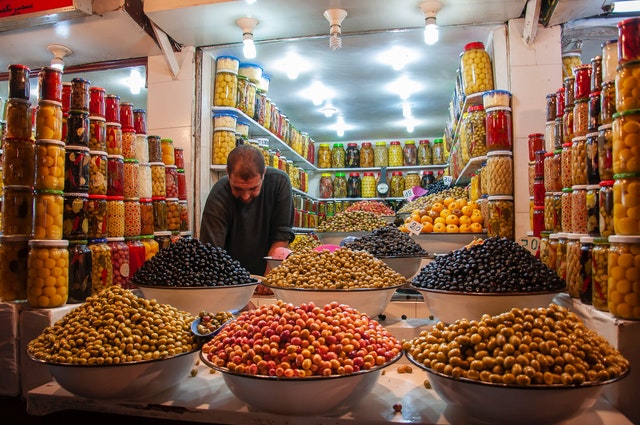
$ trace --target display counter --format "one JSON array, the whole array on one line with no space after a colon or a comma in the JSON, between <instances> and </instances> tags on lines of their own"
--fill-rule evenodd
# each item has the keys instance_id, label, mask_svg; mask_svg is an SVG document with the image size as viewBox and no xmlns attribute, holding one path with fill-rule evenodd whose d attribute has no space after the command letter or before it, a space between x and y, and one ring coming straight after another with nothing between
<instances>
[{"instance_id":1,"label":"display counter","mask_svg":"<svg viewBox=\"0 0 640 425\"><path fill-rule=\"evenodd\" d=\"M113 401L103 401L80 398L70 394L53 381L38 387L26 394L27 412L32 415L42 415L65 410L78 410L195 422L244 425L255 424L270 424L305 425L312 422L316 425L364 424L373 425L393 423L428 424L471 424L482 423L466 415L454 406L449 406L431 389L425 388L426 372L413 367L413 373L399 373L397 363L386 368L371 392L349 412L339 416L314 417L286 416L251 410L247 405L233 396L220 373L211 373L207 366L200 364L196 367L197 373L194 377L186 377L176 386L162 393L141 400ZM600 398L593 408L563 423L575 425L632 424L624 415L611 406L607 400ZM402 405L401 412L394 412L394 404Z\"/></svg>"}]
</instances>

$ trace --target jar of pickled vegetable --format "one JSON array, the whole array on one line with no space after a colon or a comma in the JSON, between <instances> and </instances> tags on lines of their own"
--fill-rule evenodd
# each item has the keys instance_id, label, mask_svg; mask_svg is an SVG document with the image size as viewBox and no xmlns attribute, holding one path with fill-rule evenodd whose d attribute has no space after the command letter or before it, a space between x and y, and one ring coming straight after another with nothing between
<instances>
[{"instance_id":1,"label":"jar of pickled vegetable","mask_svg":"<svg viewBox=\"0 0 640 425\"><path fill-rule=\"evenodd\" d=\"M411 171L406 173L405 180L405 188L408 189L412 188L416 186L420 186L420 183L421 179L417 171Z\"/></svg>"},{"instance_id":2,"label":"jar of pickled vegetable","mask_svg":"<svg viewBox=\"0 0 640 425\"><path fill-rule=\"evenodd\" d=\"M331 168L331 150L328 144L321 143L317 152L317 164L318 168Z\"/></svg>"},{"instance_id":3,"label":"jar of pickled vegetable","mask_svg":"<svg viewBox=\"0 0 640 425\"><path fill-rule=\"evenodd\" d=\"M346 164L346 152L342 143L335 143L332 148L331 153L331 167L336 168L345 168Z\"/></svg>"},{"instance_id":4,"label":"jar of pickled vegetable","mask_svg":"<svg viewBox=\"0 0 640 425\"><path fill-rule=\"evenodd\" d=\"M607 124L611 124L613 120L613 114L616 113L615 96L616 96L615 89L615 81L604 82L600 94L600 121L602 125Z\"/></svg>"},{"instance_id":5,"label":"jar of pickled vegetable","mask_svg":"<svg viewBox=\"0 0 640 425\"><path fill-rule=\"evenodd\" d=\"M613 221L615 234L620 235L640 235L640 217L637 212L640 198L640 173L623 173L614 175L613 194Z\"/></svg>"},{"instance_id":6,"label":"jar of pickled vegetable","mask_svg":"<svg viewBox=\"0 0 640 425\"><path fill-rule=\"evenodd\" d=\"M589 114L588 123L588 132L590 133L596 131L598 127L602 124L601 120L600 107L600 91L596 91L591 93L589 97L588 108L588 116Z\"/></svg>"},{"instance_id":7,"label":"jar of pickled vegetable","mask_svg":"<svg viewBox=\"0 0 640 425\"><path fill-rule=\"evenodd\" d=\"M139 196L138 190L139 184L139 164L137 160L128 158L124 159L124 163L123 172L124 176L123 195L126 198L138 198Z\"/></svg>"},{"instance_id":8,"label":"jar of pickled vegetable","mask_svg":"<svg viewBox=\"0 0 640 425\"><path fill-rule=\"evenodd\" d=\"M102 151L89 151L89 170L88 193L95 195L107 195L107 153Z\"/></svg>"},{"instance_id":9,"label":"jar of pickled vegetable","mask_svg":"<svg viewBox=\"0 0 640 425\"><path fill-rule=\"evenodd\" d=\"M387 147L386 142L382 141L378 141L375 146L374 155L374 167L385 167L389 166L389 155Z\"/></svg>"},{"instance_id":10,"label":"jar of pickled vegetable","mask_svg":"<svg viewBox=\"0 0 640 425\"><path fill-rule=\"evenodd\" d=\"M622 20L617 23L618 31L618 60L620 64L622 64L633 61L640 60L640 45L637 36L640 32L640 18L636 17L626 19Z\"/></svg>"},{"instance_id":11,"label":"jar of pickled vegetable","mask_svg":"<svg viewBox=\"0 0 640 425\"><path fill-rule=\"evenodd\" d=\"M366 167L374 167L375 163L375 155L374 150L370 142L363 142L360 149L359 160L359 166L363 168Z\"/></svg>"},{"instance_id":12,"label":"jar of pickled vegetable","mask_svg":"<svg viewBox=\"0 0 640 425\"><path fill-rule=\"evenodd\" d=\"M550 231L542 231L540 235L539 251L539 255L540 261L548 267L549 267L549 237L551 233Z\"/></svg>"},{"instance_id":13,"label":"jar of pickled vegetable","mask_svg":"<svg viewBox=\"0 0 640 425\"><path fill-rule=\"evenodd\" d=\"M587 234L587 216L586 199L587 185L572 185L571 200L571 232L582 234Z\"/></svg>"},{"instance_id":14,"label":"jar of pickled vegetable","mask_svg":"<svg viewBox=\"0 0 640 425\"><path fill-rule=\"evenodd\" d=\"M403 165L403 153L401 145L399 141L391 141L388 151L388 165L391 167L398 167Z\"/></svg>"},{"instance_id":15,"label":"jar of pickled vegetable","mask_svg":"<svg viewBox=\"0 0 640 425\"><path fill-rule=\"evenodd\" d=\"M92 295L96 295L103 290L111 286L113 282L113 272L111 260L111 249L104 238L103 238L89 240L88 246L91 251L92 267L91 277L92 287Z\"/></svg>"},{"instance_id":16,"label":"jar of pickled vegetable","mask_svg":"<svg viewBox=\"0 0 640 425\"><path fill-rule=\"evenodd\" d=\"M157 162L162 162L161 143L161 137L156 135L147 135L147 141L149 156L149 163Z\"/></svg>"},{"instance_id":17,"label":"jar of pickled vegetable","mask_svg":"<svg viewBox=\"0 0 640 425\"><path fill-rule=\"evenodd\" d=\"M364 172L362 179L362 198L372 198L376 197L376 181L373 172Z\"/></svg>"},{"instance_id":18,"label":"jar of pickled vegetable","mask_svg":"<svg viewBox=\"0 0 640 425\"><path fill-rule=\"evenodd\" d=\"M608 308L610 313L619 318L626 319L640 319L640 273L637 272L637 266L640 262L640 236L628 236L614 235L609 237L610 246L608 256Z\"/></svg>"},{"instance_id":19,"label":"jar of pickled vegetable","mask_svg":"<svg viewBox=\"0 0 640 425\"><path fill-rule=\"evenodd\" d=\"M403 166L415 166L417 163L417 148L414 140L409 140L405 142L403 149Z\"/></svg>"},{"instance_id":20,"label":"jar of pickled vegetable","mask_svg":"<svg viewBox=\"0 0 640 425\"><path fill-rule=\"evenodd\" d=\"M544 135L545 147L544 149L549 152L555 152L555 121L547 121L545 124L545 130Z\"/></svg>"},{"instance_id":21,"label":"jar of pickled vegetable","mask_svg":"<svg viewBox=\"0 0 640 425\"><path fill-rule=\"evenodd\" d=\"M544 156L544 183L545 191L550 192L554 192L562 188L560 179L559 156L557 162L555 156L553 152L546 152Z\"/></svg>"},{"instance_id":22,"label":"jar of pickled vegetable","mask_svg":"<svg viewBox=\"0 0 640 425\"><path fill-rule=\"evenodd\" d=\"M347 198L362 198L362 187L360 175L359 173L351 172L349 176L347 183Z\"/></svg>"},{"instance_id":23,"label":"jar of pickled vegetable","mask_svg":"<svg viewBox=\"0 0 640 425\"><path fill-rule=\"evenodd\" d=\"M551 233L549 236L549 252L548 267L553 270L557 273L557 257L559 249L559 237L557 233Z\"/></svg>"},{"instance_id":24,"label":"jar of pickled vegetable","mask_svg":"<svg viewBox=\"0 0 640 425\"><path fill-rule=\"evenodd\" d=\"M420 140L417 150L417 161L418 165L432 165L432 154L431 145L428 139Z\"/></svg>"},{"instance_id":25,"label":"jar of pickled vegetable","mask_svg":"<svg viewBox=\"0 0 640 425\"><path fill-rule=\"evenodd\" d=\"M179 227L181 232L189 231L190 227L189 220L189 214L190 216L188 204L186 200L179 200L179 209L180 225Z\"/></svg>"},{"instance_id":26,"label":"jar of pickled vegetable","mask_svg":"<svg viewBox=\"0 0 640 425\"><path fill-rule=\"evenodd\" d=\"M124 237L111 237L107 239L107 244L110 248L113 274L113 285L116 285L126 289L130 289L129 282L130 275L129 254L128 246L125 241Z\"/></svg>"},{"instance_id":27,"label":"jar of pickled vegetable","mask_svg":"<svg viewBox=\"0 0 640 425\"><path fill-rule=\"evenodd\" d=\"M587 304L592 304L592 256L593 242L594 238L590 236L584 236L580 238L580 253L578 277L578 282L580 285L579 297L582 303Z\"/></svg>"},{"instance_id":28,"label":"jar of pickled vegetable","mask_svg":"<svg viewBox=\"0 0 640 425\"><path fill-rule=\"evenodd\" d=\"M360 166L360 152L357 143L348 143L346 151L346 167L351 168L356 168Z\"/></svg>"},{"instance_id":29,"label":"jar of pickled vegetable","mask_svg":"<svg viewBox=\"0 0 640 425\"><path fill-rule=\"evenodd\" d=\"M62 239L63 235L63 231L62 227L63 221L63 191L42 190L35 193L33 227L32 235L36 239L49 239L53 240Z\"/></svg>"},{"instance_id":30,"label":"jar of pickled vegetable","mask_svg":"<svg viewBox=\"0 0 640 425\"><path fill-rule=\"evenodd\" d=\"M533 237L540 237L540 233L544 228L544 206L533 206L532 220L533 222L531 227L533 232Z\"/></svg>"},{"instance_id":31,"label":"jar of pickled vegetable","mask_svg":"<svg viewBox=\"0 0 640 425\"><path fill-rule=\"evenodd\" d=\"M87 297L91 296L92 290L92 251L89 249L87 240L75 240L69 242L68 250L69 252L69 284L68 303L81 303L86 301Z\"/></svg>"},{"instance_id":32,"label":"jar of pickled vegetable","mask_svg":"<svg viewBox=\"0 0 640 425\"><path fill-rule=\"evenodd\" d=\"M586 139L586 174L587 184L598 184L600 181L599 171L598 152L598 132L594 132L587 134Z\"/></svg>"},{"instance_id":33,"label":"jar of pickled vegetable","mask_svg":"<svg viewBox=\"0 0 640 425\"><path fill-rule=\"evenodd\" d=\"M600 185L588 185L586 192L586 208L587 212L586 221L586 227L587 233L591 236L600 236L599 225L599 197Z\"/></svg>"},{"instance_id":34,"label":"jar of pickled vegetable","mask_svg":"<svg viewBox=\"0 0 640 425\"><path fill-rule=\"evenodd\" d=\"M124 211L124 198L116 196L107 196L107 213L106 217L107 225L107 237L123 237L124 235L125 222Z\"/></svg>"},{"instance_id":35,"label":"jar of pickled vegetable","mask_svg":"<svg viewBox=\"0 0 640 425\"><path fill-rule=\"evenodd\" d=\"M600 238L594 238L591 259L592 281L592 304L594 308L603 311L608 311L607 301L608 271L608 259L609 243L607 237L602 237Z\"/></svg>"},{"instance_id":36,"label":"jar of pickled vegetable","mask_svg":"<svg viewBox=\"0 0 640 425\"><path fill-rule=\"evenodd\" d=\"M13 139L5 138L3 145L3 152L2 161L4 173L3 178L3 184L6 186L32 186L34 182L35 162L35 154L34 143L28 139Z\"/></svg>"},{"instance_id":37,"label":"jar of pickled vegetable","mask_svg":"<svg viewBox=\"0 0 640 425\"><path fill-rule=\"evenodd\" d=\"M165 188L167 198L178 198L178 186L177 188L178 170L175 165L165 165Z\"/></svg>"},{"instance_id":38,"label":"jar of pickled vegetable","mask_svg":"<svg viewBox=\"0 0 640 425\"><path fill-rule=\"evenodd\" d=\"M154 255L158 253L159 249L158 242L154 238L153 234L141 236L141 241L145 249L145 261L151 259Z\"/></svg>"},{"instance_id":39,"label":"jar of pickled vegetable","mask_svg":"<svg viewBox=\"0 0 640 425\"><path fill-rule=\"evenodd\" d=\"M552 232L555 226L555 222L557 218L555 215L554 201L552 192L546 192L544 200L544 223L543 227L544 231Z\"/></svg>"},{"instance_id":40,"label":"jar of pickled vegetable","mask_svg":"<svg viewBox=\"0 0 640 425\"><path fill-rule=\"evenodd\" d=\"M4 186L3 202L1 203L2 231L2 235L23 235L30 236L32 232L33 218L33 205L34 197L32 188L29 186Z\"/></svg>"},{"instance_id":41,"label":"jar of pickled vegetable","mask_svg":"<svg viewBox=\"0 0 640 425\"><path fill-rule=\"evenodd\" d=\"M120 155L107 155L107 196L124 196L124 158Z\"/></svg>"},{"instance_id":42,"label":"jar of pickled vegetable","mask_svg":"<svg viewBox=\"0 0 640 425\"><path fill-rule=\"evenodd\" d=\"M561 149L564 142L564 122L562 117L558 118L554 122L554 149Z\"/></svg>"},{"instance_id":43,"label":"jar of pickled vegetable","mask_svg":"<svg viewBox=\"0 0 640 425\"><path fill-rule=\"evenodd\" d=\"M598 160L598 171L600 180L613 180L613 155L612 148L613 144L612 133L612 124L604 124L598 128L597 148L598 150L597 156Z\"/></svg>"},{"instance_id":44,"label":"jar of pickled vegetable","mask_svg":"<svg viewBox=\"0 0 640 425\"><path fill-rule=\"evenodd\" d=\"M566 108L562 119L563 125L563 129L562 133L563 139L563 143L570 143L576 135L574 131L574 124L573 107L571 108Z\"/></svg>"},{"instance_id":45,"label":"jar of pickled vegetable","mask_svg":"<svg viewBox=\"0 0 640 425\"><path fill-rule=\"evenodd\" d=\"M586 99L576 100L573 109L573 137L584 136L588 133L589 119L588 102L588 98Z\"/></svg>"},{"instance_id":46,"label":"jar of pickled vegetable","mask_svg":"<svg viewBox=\"0 0 640 425\"><path fill-rule=\"evenodd\" d=\"M319 197L324 199L333 197L333 182L330 173L322 173L320 180L319 187Z\"/></svg>"},{"instance_id":47,"label":"jar of pickled vegetable","mask_svg":"<svg viewBox=\"0 0 640 425\"><path fill-rule=\"evenodd\" d=\"M556 272L561 279L566 282L567 278L567 251L568 233L564 232L558 233L558 240L556 260Z\"/></svg>"},{"instance_id":48,"label":"jar of pickled vegetable","mask_svg":"<svg viewBox=\"0 0 640 425\"><path fill-rule=\"evenodd\" d=\"M582 285L579 279L580 257L580 239L581 235L576 233L568 233L566 241L566 275L565 280L567 285L568 293L572 298L579 298Z\"/></svg>"},{"instance_id":49,"label":"jar of pickled vegetable","mask_svg":"<svg viewBox=\"0 0 640 425\"><path fill-rule=\"evenodd\" d=\"M348 193L347 184L347 179L345 173L341 172L337 172L333 180L333 197L338 198L346 198Z\"/></svg>"},{"instance_id":50,"label":"jar of pickled vegetable","mask_svg":"<svg viewBox=\"0 0 640 425\"><path fill-rule=\"evenodd\" d=\"M30 139L32 135L32 112L31 103L28 99L10 98L5 102L5 118L6 122L5 135L6 139Z\"/></svg>"},{"instance_id":51,"label":"jar of pickled vegetable","mask_svg":"<svg viewBox=\"0 0 640 425\"><path fill-rule=\"evenodd\" d=\"M512 138L512 122L511 107L501 106L499 107L489 108L486 112L486 145L488 151L503 150L511 150L513 145Z\"/></svg>"},{"instance_id":52,"label":"jar of pickled vegetable","mask_svg":"<svg viewBox=\"0 0 640 425\"><path fill-rule=\"evenodd\" d=\"M34 188L37 190L63 190L65 182L65 153L64 142L57 140L37 140L35 147L35 181Z\"/></svg>"},{"instance_id":53,"label":"jar of pickled vegetable","mask_svg":"<svg viewBox=\"0 0 640 425\"><path fill-rule=\"evenodd\" d=\"M237 91L236 108L243 112L247 113L247 86L249 82L248 77L240 75L237 78Z\"/></svg>"},{"instance_id":54,"label":"jar of pickled vegetable","mask_svg":"<svg viewBox=\"0 0 640 425\"><path fill-rule=\"evenodd\" d=\"M614 208L614 197L613 190L614 180L606 180L600 182L599 187L600 187L598 196L599 214L599 232L602 237L607 237L614 234L614 222L613 218Z\"/></svg>"},{"instance_id":55,"label":"jar of pickled vegetable","mask_svg":"<svg viewBox=\"0 0 640 425\"><path fill-rule=\"evenodd\" d=\"M578 136L573 139L571 150L571 173L572 185L583 185L587 184L586 146L586 136Z\"/></svg>"},{"instance_id":56,"label":"jar of pickled vegetable","mask_svg":"<svg viewBox=\"0 0 640 425\"><path fill-rule=\"evenodd\" d=\"M128 247L129 253L129 275L133 276L136 272L144 263L146 254L145 247L141 240L140 236L136 236L134 237L125 237L125 241Z\"/></svg>"},{"instance_id":57,"label":"jar of pickled vegetable","mask_svg":"<svg viewBox=\"0 0 640 425\"><path fill-rule=\"evenodd\" d=\"M390 183L390 197L402 197L405 189L405 182L402 171L394 171L391 178Z\"/></svg>"},{"instance_id":58,"label":"jar of pickled vegetable","mask_svg":"<svg viewBox=\"0 0 640 425\"><path fill-rule=\"evenodd\" d=\"M443 139L435 139L433 143L432 153L433 165L441 165L446 163L443 143Z\"/></svg>"},{"instance_id":59,"label":"jar of pickled vegetable","mask_svg":"<svg viewBox=\"0 0 640 425\"><path fill-rule=\"evenodd\" d=\"M216 72L214 86L214 106L236 107L238 84L237 77L238 73L239 61L237 58L230 56L219 56L216 60Z\"/></svg>"},{"instance_id":60,"label":"jar of pickled vegetable","mask_svg":"<svg viewBox=\"0 0 640 425\"><path fill-rule=\"evenodd\" d=\"M159 246L159 250L165 249L169 247L171 243L171 232L169 231L158 231L154 233L154 238L158 244Z\"/></svg>"},{"instance_id":61,"label":"jar of pickled vegetable","mask_svg":"<svg viewBox=\"0 0 640 425\"><path fill-rule=\"evenodd\" d=\"M591 91L591 72L592 70L590 64L582 64L574 68L574 74L575 78L574 83L574 98L576 101L588 98L589 94Z\"/></svg>"},{"instance_id":62,"label":"jar of pickled vegetable","mask_svg":"<svg viewBox=\"0 0 640 425\"><path fill-rule=\"evenodd\" d=\"M164 138L160 140L161 142L162 162L166 165L175 165L175 151L172 139Z\"/></svg>"},{"instance_id":63,"label":"jar of pickled vegetable","mask_svg":"<svg viewBox=\"0 0 640 425\"><path fill-rule=\"evenodd\" d=\"M468 96L475 93L493 90L493 77L491 59L486 51L482 42L472 42L464 46L464 51L461 58L461 69L464 94Z\"/></svg>"},{"instance_id":64,"label":"jar of pickled vegetable","mask_svg":"<svg viewBox=\"0 0 640 425\"><path fill-rule=\"evenodd\" d=\"M140 199L140 219L141 223L140 232L141 235L151 235L155 232L154 215L154 210L152 201L151 197L147 199Z\"/></svg>"},{"instance_id":65,"label":"jar of pickled vegetable","mask_svg":"<svg viewBox=\"0 0 640 425\"><path fill-rule=\"evenodd\" d=\"M235 128L231 129L223 128L215 128L213 136L213 148L212 165L227 165L227 158L229 154L236 146L236 137Z\"/></svg>"},{"instance_id":66,"label":"jar of pickled vegetable","mask_svg":"<svg viewBox=\"0 0 640 425\"><path fill-rule=\"evenodd\" d=\"M253 118L260 123L260 122L264 123L264 113L262 113L263 110L264 100L266 100L266 95L263 93L258 91L255 83L248 81L246 89L246 113L248 116ZM255 108L258 104L262 107L258 110Z\"/></svg>"},{"instance_id":67,"label":"jar of pickled vegetable","mask_svg":"<svg viewBox=\"0 0 640 425\"><path fill-rule=\"evenodd\" d=\"M564 188L569 187L573 185L572 166L572 143L565 143L562 145L561 158L561 183Z\"/></svg>"},{"instance_id":68,"label":"jar of pickled vegetable","mask_svg":"<svg viewBox=\"0 0 640 425\"><path fill-rule=\"evenodd\" d=\"M89 194L85 207L85 212L87 219L87 238L92 239L100 239L106 237L106 220L107 198L105 195L101 195Z\"/></svg>"},{"instance_id":69,"label":"jar of pickled vegetable","mask_svg":"<svg viewBox=\"0 0 640 425\"><path fill-rule=\"evenodd\" d=\"M554 214L555 220L554 225L553 232L556 233L562 232L562 210L563 192L562 191L558 192L553 192L553 206L555 211Z\"/></svg>"},{"instance_id":70,"label":"jar of pickled vegetable","mask_svg":"<svg viewBox=\"0 0 640 425\"><path fill-rule=\"evenodd\" d=\"M511 151L492 151L487 154L486 178L488 179L487 194L491 196L496 195L513 195L513 160Z\"/></svg>"},{"instance_id":71,"label":"jar of pickled vegetable","mask_svg":"<svg viewBox=\"0 0 640 425\"><path fill-rule=\"evenodd\" d=\"M613 168L613 174L628 173L640 173L640 149L637 148L640 135L640 109L615 113L613 117L612 134L613 146L612 146Z\"/></svg>"},{"instance_id":72,"label":"jar of pickled vegetable","mask_svg":"<svg viewBox=\"0 0 640 425\"><path fill-rule=\"evenodd\" d=\"M433 171L424 171L422 176L420 185L423 189L427 189L429 185L434 183L435 182L435 178L433 174Z\"/></svg>"},{"instance_id":73,"label":"jar of pickled vegetable","mask_svg":"<svg viewBox=\"0 0 640 425\"><path fill-rule=\"evenodd\" d=\"M0 299L4 302L27 300L27 259L29 251L28 241L30 240L28 236L6 236L0 236Z\"/></svg>"},{"instance_id":74,"label":"jar of pickled vegetable","mask_svg":"<svg viewBox=\"0 0 640 425\"><path fill-rule=\"evenodd\" d=\"M152 200L153 209L154 217L154 232L165 231L167 230L167 214L166 199L163 197L154 197Z\"/></svg>"},{"instance_id":75,"label":"jar of pickled vegetable","mask_svg":"<svg viewBox=\"0 0 640 425\"><path fill-rule=\"evenodd\" d=\"M117 122L106 122L106 150L108 154L113 155L123 155L122 146L122 132L121 125ZM76 143L75 145L85 146L86 145L88 146L88 139L86 144ZM70 134L72 127L68 125L68 134ZM67 146L71 143L67 142ZM68 124L70 121L68 118Z\"/></svg>"},{"instance_id":76,"label":"jar of pickled vegetable","mask_svg":"<svg viewBox=\"0 0 640 425\"><path fill-rule=\"evenodd\" d=\"M488 196L488 222L487 235L490 237L504 237L510 239L514 239L514 209L513 196L497 195L499 196Z\"/></svg>"},{"instance_id":77,"label":"jar of pickled vegetable","mask_svg":"<svg viewBox=\"0 0 640 425\"><path fill-rule=\"evenodd\" d=\"M62 140L62 105L60 102L48 100L39 100L38 107L36 114L35 137L38 140L44 139L57 140Z\"/></svg>"},{"instance_id":78,"label":"jar of pickled vegetable","mask_svg":"<svg viewBox=\"0 0 640 425\"><path fill-rule=\"evenodd\" d=\"M69 242L65 240L41 240L31 239L29 243L29 251L27 263L27 300L30 306L36 308L50 308L64 306L68 300L69 282L69 253L67 249ZM53 279L42 279L42 276L57 276Z\"/></svg>"},{"instance_id":79,"label":"jar of pickled vegetable","mask_svg":"<svg viewBox=\"0 0 640 425\"><path fill-rule=\"evenodd\" d=\"M124 226L124 236L127 237L139 236L141 233L141 222L140 203L137 198L132 199L130 198L124 200L125 221Z\"/></svg>"}]
</instances>

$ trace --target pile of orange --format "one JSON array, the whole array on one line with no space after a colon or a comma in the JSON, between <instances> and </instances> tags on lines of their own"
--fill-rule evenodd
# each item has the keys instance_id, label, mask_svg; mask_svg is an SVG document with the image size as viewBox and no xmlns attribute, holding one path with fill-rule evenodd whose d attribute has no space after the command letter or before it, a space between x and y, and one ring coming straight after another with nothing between
<instances>
[{"instance_id":1,"label":"pile of orange","mask_svg":"<svg viewBox=\"0 0 640 425\"><path fill-rule=\"evenodd\" d=\"M405 223L398 228L402 231L409 232L405 225L413 221L420 222L423 226L421 233L481 233L483 230L483 225L484 219L481 213L479 205L475 202L470 202L463 198L455 199L451 197L447 197L441 202L437 202L431 205L429 209L416 210L412 212L410 216L405 219Z\"/></svg>"}]
</instances>

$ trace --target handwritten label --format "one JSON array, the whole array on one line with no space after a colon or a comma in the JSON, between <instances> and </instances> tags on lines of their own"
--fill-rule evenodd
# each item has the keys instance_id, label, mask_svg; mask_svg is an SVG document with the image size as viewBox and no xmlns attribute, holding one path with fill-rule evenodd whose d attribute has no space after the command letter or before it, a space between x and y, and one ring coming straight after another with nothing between
<instances>
[{"instance_id":1,"label":"handwritten label","mask_svg":"<svg viewBox=\"0 0 640 425\"><path fill-rule=\"evenodd\" d=\"M444 185L450 186L452 184L453 180L452 176L444 176L442 177Z\"/></svg>"},{"instance_id":2,"label":"handwritten label","mask_svg":"<svg viewBox=\"0 0 640 425\"><path fill-rule=\"evenodd\" d=\"M73 0L49 0L45 1L23 0L5 0L0 7L0 18L4 17L26 15L41 13L47 11L51 11L58 9L73 7Z\"/></svg>"},{"instance_id":3,"label":"handwritten label","mask_svg":"<svg viewBox=\"0 0 640 425\"><path fill-rule=\"evenodd\" d=\"M414 235L420 234L421 231L423 227L422 223L418 222L414 220L411 220L410 222L406 224L406 228L407 228L410 234L416 234Z\"/></svg>"},{"instance_id":4,"label":"handwritten label","mask_svg":"<svg viewBox=\"0 0 640 425\"><path fill-rule=\"evenodd\" d=\"M408 200L414 196L413 190L411 189L407 189L403 191L403 197Z\"/></svg>"},{"instance_id":5,"label":"handwritten label","mask_svg":"<svg viewBox=\"0 0 640 425\"><path fill-rule=\"evenodd\" d=\"M526 236L528 237L522 237L519 241L520 245L527 249L530 252L535 256L538 256L539 242L539 238L531 236Z\"/></svg>"}]
</instances>

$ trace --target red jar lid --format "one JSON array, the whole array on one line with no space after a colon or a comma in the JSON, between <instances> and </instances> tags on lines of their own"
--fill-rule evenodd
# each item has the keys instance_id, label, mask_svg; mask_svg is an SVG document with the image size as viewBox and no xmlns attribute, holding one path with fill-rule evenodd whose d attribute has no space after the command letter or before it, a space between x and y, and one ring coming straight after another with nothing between
<instances>
[{"instance_id":1,"label":"red jar lid","mask_svg":"<svg viewBox=\"0 0 640 425\"><path fill-rule=\"evenodd\" d=\"M419 144L428 144L429 142L429 140L425 139L421 140L420 139Z\"/></svg>"},{"instance_id":2,"label":"red jar lid","mask_svg":"<svg viewBox=\"0 0 640 425\"><path fill-rule=\"evenodd\" d=\"M433 175L433 171L425 171L424 170L423 175Z\"/></svg>"},{"instance_id":3,"label":"red jar lid","mask_svg":"<svg viewBox=\"0 0 640 425\"><path fill-rule=\"evenodd\" d=\"M392 171L392 176L402 176L402 172L400 171L394 171L393 173Z\"/></svg>"},{"instance_id":4,"label":"red jar lid","mask_svg":"<svg viewBox=\"0 0 640 425\"><path fill-rule=\"evenodd\" d=\"M554 153L552 152L546 152L544 155L544 157L553 157L554 155Z\"/></svg>"},{"instance_id":5,"label":"red jar lid","mask_svg":"<svg viewBox=\"0 0 640 425\"><path fill-rule=\"evenodd\" d=\"M604 180L606 181L602 181L599 183L600 187L604 187L613 186L614 182L614 180Z\"/></svg>"},{"instance_id":6,"label":"red jar lid","mask_svg":"<svg viewBox=\"0 0 640 425\"><path fill-rule=\"evenodd\" d=\"M365 147L370 147L371 145L371 143L369 142L363 142L362 145L363 147L367 146Z\"/></svg>"},{"instance_id":7,"label":"red jar lid","mask_svg":"<svg viewBox=\"0 0 640 425\"><path fill-rule=\"evenodd\" d=\"M544 134L540 133L532 133L528 135L528 138L543 138L544 136Z\"/></svg>"},{"instance_id":8,"label":"red jar lid","mask_svg":"<svg viewBox=\"0 0 640 425\"><path fill-rule=\"evenodd\" d=\"M471 42L465 45L464 47L464 51L472 50L477 49L484 49L484 45L482 42L476 41L478 42Z\"/></svg>"},{"instance_id":9,"label":"red jar lid","mask_svg":"<svg viewBox=\"0 0 640 425\"><path fill-rule=\"evenodd\" d=\"M347 146L350 147L357 147L357 143L348 143Z\"/></svg>"},{"instance_id":10,"label":"red jar lid","mask_svg":"<svg viewBox=\"0 0 640 425\"><path fill-rule=\"evenodd\" d=\"M398 141L393 141L389 143L392 145L400 145L400 142Z\"/></svg>"},{"instance_id":11,"label":"red jar lid","mask_svg":"<svg viewBox=\"0 0 640 425\"><path fill-rule=\"evenodd\" d=\"M372 172L366 172L365 171L364 176L368 176L366 177L370 176L373 177L374 175L374 173Z\"/></svg>"},{"instance_id":12,"label":"red jar lid","mask_svg":"<svg viewBox=\"0 0 640 425\"><path fill-rule=\"evenodd\" d=\"M484 106L482 105L473 105L468 108L468 111L471 112L482 110L484 110Z\"/></svg>"}]
</instances>

